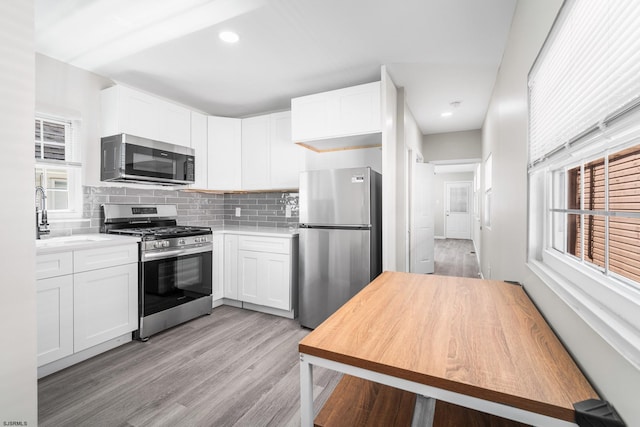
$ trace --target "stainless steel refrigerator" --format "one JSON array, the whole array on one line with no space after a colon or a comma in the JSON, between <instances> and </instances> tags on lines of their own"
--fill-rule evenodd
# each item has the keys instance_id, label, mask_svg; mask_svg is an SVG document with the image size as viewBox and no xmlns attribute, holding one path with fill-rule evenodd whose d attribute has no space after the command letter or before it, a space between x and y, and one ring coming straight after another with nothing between
<instances>
[{"instance_id":1,"label":"stainless steel refrigerator","mask_svg":"<svg viewBox=\"0 0 640 427\"><path fill-rule=\"evenodd\" d=\"M381 175L367 167L302 172L300 176L299 203L299 320L302 327L315 328L378 275L382 269Z\"/></svg>"}]
</instances>

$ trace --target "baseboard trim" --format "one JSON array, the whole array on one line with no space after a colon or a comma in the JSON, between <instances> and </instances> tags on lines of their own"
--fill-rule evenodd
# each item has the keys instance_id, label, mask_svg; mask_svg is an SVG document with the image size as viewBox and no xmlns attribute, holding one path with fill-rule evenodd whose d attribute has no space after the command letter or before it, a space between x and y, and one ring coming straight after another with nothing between
<instances>
[{"instance_id":1,"label":"baseboard trim","mask_svg":"<svg viewBox=\"0 0 640 427\"><path fill-rule=\"evenodd\" d=\"M129 332L118 337L89 348L42 366L38 367L37 372L38 379L42 378L56 372L91 358L107 351L125 344L132 341L132 333Z\"/></svg>"}]
</instances>

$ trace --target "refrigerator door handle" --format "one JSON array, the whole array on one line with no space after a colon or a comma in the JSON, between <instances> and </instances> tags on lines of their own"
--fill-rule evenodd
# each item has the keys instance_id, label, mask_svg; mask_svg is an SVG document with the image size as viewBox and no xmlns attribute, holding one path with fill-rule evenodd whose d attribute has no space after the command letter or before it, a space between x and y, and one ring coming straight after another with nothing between
<instances>
[{"instance_id":1,"label":"refrigerator door handle","mask_svg":"<svg viewBox=\"0 0 640 427\"><path fill-rule=\"evenodd\" d=\"M371 225L327 225L305 224L299 224L297 228L314 229L319 229L342 230L369 230L372 228Z\"/></svg>"}]
</instances>

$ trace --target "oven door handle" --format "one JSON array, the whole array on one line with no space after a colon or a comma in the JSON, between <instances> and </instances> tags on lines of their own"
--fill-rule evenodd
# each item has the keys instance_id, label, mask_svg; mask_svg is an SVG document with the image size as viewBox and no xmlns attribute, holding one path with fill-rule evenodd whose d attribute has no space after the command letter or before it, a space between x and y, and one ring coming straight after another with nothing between
<instances>
[{"instance_id":1,"label":"oven door handle","mask_svg":"<svg viewBox=\"0 0 640 427\"><path fill-rule=\"evenodd\" d=\"M158 260L159 259L169 258L200 253L211 252L212 250L212 245L207 245L194 248L180 249L170 250L157 252L143 253L141 256L141 260L142 262Z\"/></svg>"}]
</instances>

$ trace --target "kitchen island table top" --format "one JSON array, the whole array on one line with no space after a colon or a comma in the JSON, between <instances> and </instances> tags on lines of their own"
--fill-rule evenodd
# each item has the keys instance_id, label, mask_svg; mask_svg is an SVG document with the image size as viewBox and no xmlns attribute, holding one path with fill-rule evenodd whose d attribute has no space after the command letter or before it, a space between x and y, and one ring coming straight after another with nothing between
<instances>
[{"instance_id":1,"label":"kitchen island table top","mask_svg":"<svg viewBox=\"0 0 640 427\"><path fill-rule=\"evenodd\" d=\"M304 398L313 400L307 389L312 374L311 365L319 365L478 410L536 425L574 425L574 403L598 396L566 350L520 286L498 281L392 272L384 272L299 343L301 358L301 389L303 425L307 425L310 415Z\"/></svg>"}]
</instances>

